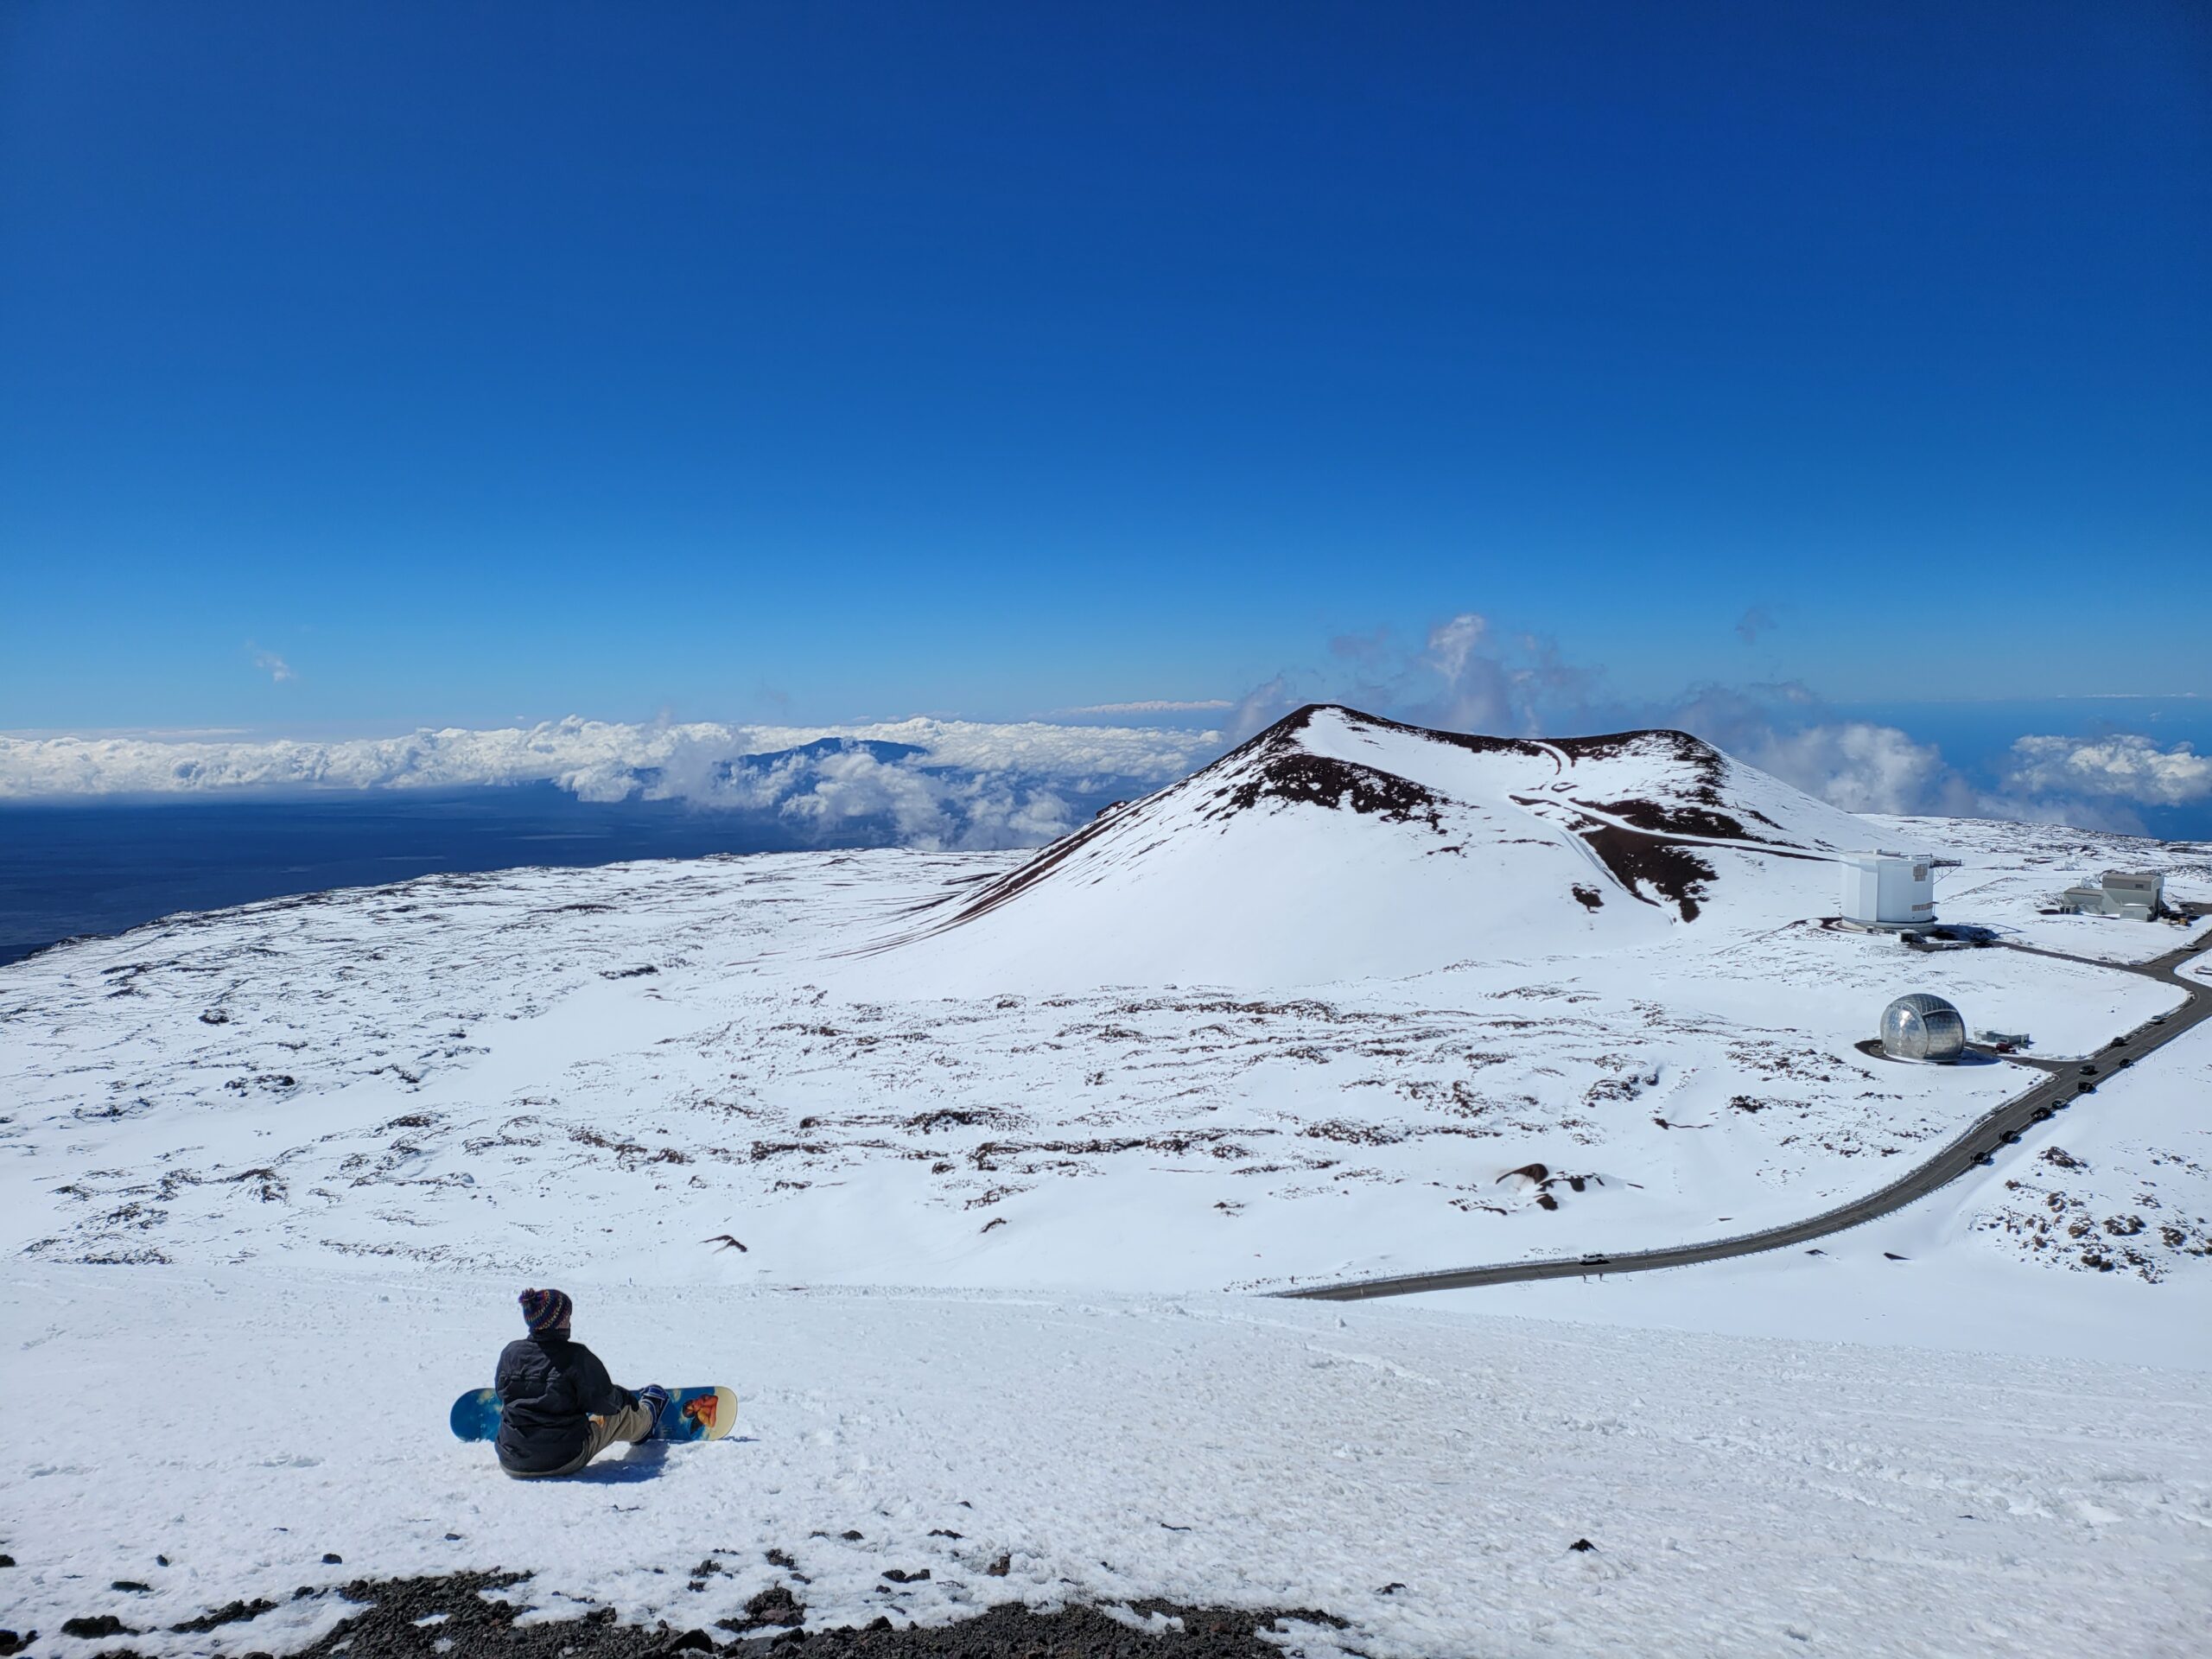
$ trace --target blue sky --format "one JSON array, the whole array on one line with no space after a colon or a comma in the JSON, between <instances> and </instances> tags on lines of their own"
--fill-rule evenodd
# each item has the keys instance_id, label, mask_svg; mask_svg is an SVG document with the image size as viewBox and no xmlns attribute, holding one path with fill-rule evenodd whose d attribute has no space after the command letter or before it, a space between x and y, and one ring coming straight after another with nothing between
<instances>
[{"instance_id":1,"label":"blue sky","mask_svg":"<svg viewBox=\"0 0 2212 1659\"><path fill-rule=\"evenodd\" d=\"M1541 638L1617 699L1669 699L1694 683L1800 681L1840 702L2210 690L2212 22L2186 4L1249 6L113 4L29 1L0 13L0 729L221 725L318 731L559 717L839 720L931 713L998 719L1128 698L1238 698L1283 672L1337 673L1378 630L1402 654L1462 612ZM2149 595L2152 621L2132 625L2095 597L2108 578Z\"/></svg>"}]
</instances>

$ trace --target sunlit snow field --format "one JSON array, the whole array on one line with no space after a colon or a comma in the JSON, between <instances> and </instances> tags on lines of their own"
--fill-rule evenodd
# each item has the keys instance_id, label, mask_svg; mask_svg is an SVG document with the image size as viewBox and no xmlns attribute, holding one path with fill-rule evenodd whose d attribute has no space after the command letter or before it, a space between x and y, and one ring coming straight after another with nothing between
<instances>
[{"instance_id":1,"label":"sunlit snow field","mask_svg":"<svg viewBox=\"0 0 2212 1659\"><path fill-rule=\"evenodd\" d=\"M1393 1305L1344 1308L1236 1298L842 1290L774 1292L576 1281L580 1331L626 1378L726 1379L741 1394L741 1428L723 1442L603 1459L584 1480L518 1484L443 1427L451 1395L486 1376L513 1312L510 1279L409 1272L248 1268L143 1271L67 1268L11 1275L8 1397L34 1401L54 1376L130 1427L129 1434L10 1438L3 1459L16 1628L99 1611L150 1630L245 1597L280 1605L211 1636L137 1636L145 1652L239 1651L307 1639L346 1611L339 1598L293 1593L370 1576L467 1567L534 1570L520 1596L550 1617L613 1605L626 1618L709 1626L786 1573L764 1559L772 1547L794 1560L810 1621L950 1618L997 1599L1185 1602L1325 1609L1350 1625L1300 1630L1304 1649L1381 1655L2191 1652L2203 1629L2212 1507L2212 1377L2081 1363L1601 1328ZM702 1558L728 1569L690 1587Z\"/></svg>"},{"instance_id":2,"label":"sunlit snow field","mask_svg":"<svg viewBox=\"0 0 2212 1659\"><path fill-rule=\"evenodd\" d=\"M131 1426L128 1435L10 1440L0 1623L73 1655L62 1618L112 1614L149 1654L298 1646L344 1609L296 1588L450 1567L533 1572L516 1593L549 1618L598 1606L685 1628L727 1617L797 1560L811 1623L954 1617L994 1601L1171 1599L1325 1610L1349 1624L1299 1632L1309 1653L2187 1652L2212 1613L2211 1032L2192 1032L1934 1198L1822 1247L1700 1268L1339 1307L1236 1294L1352 1277L1690 1241L1806 1216L1880 1186L2035 1077L2015 1065L1904 1066L1857 1048L1898 991L1936 990L2044 1058L2082 1055L2181 1001L2177 988L2118 969L2187 940L2186 928L2038 916L2050 892L2107 863L2159 861L2175 899L2212 899L2202 853L2021 825L1852 821L1738 768L1723 802L1768 839L1694 841L1706 880L1667 896L1591 855L1621 811L1705 809L1631 750L1580 755L1522 744L1438 763L1435 803L1399 791L1374 812L1235 788L1174 790L1066 843L1034 883L1017 855L813 854L446 876L181 918L0 968L0 1243L10 1254L0 1379L19 1414L64 1389ZM736 1438L605 1463L584 1481L518 1487L443 1427L452 1396L486 1380L524 1283L572 1290L580 1328L626 1382L728 1383L745 1403ZM1995 948L1932 955L1823 926L1843 836L1904 838L1950 853L1942 913L2085 962ZM1400 783L1429 757L1351 721L1303 738L1291 785L1387 745ZM167 1631L213 1606L265 1597L280 1606L208 1634Z\"/></svg>"}]
</instances>

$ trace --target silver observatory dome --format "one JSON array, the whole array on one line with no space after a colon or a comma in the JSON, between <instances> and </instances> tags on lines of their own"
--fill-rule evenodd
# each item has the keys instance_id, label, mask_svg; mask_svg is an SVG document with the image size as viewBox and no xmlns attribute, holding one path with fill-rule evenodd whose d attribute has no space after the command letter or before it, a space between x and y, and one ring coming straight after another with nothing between
<instances>
[{"instance_id":1,"label":"silver observatory dome","mask_svg":"<svg viewBox=\"0 0 2212 1659\"><path fill-rule=\"evenodd\" d=\"M1895 999L1882 1013L1878 1039L1884 1053L1894 1058L1948 1064L1959 1059L1965 1052L1967 1034L1963 1019L1955 1006L1942 997L1927 994L1912 994Z\"/></svg>"}]
</instances>

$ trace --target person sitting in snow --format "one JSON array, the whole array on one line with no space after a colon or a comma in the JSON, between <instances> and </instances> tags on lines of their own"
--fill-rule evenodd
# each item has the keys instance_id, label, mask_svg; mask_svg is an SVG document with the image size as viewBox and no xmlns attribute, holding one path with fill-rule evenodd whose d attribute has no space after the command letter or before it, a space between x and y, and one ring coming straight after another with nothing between
<instances>
[{"instance_id":1,"label":"person sitting in snow","mask_svg":"<svg viewBox=\"0 0 2212 1659\"><path fill-rule=\"evenodd\" d=\"M524 1478L573 1475L615 1441L642 1443L649 1439L670 1394L657 1384L632 1392L613 1384L604 1365L590 1350L570 1338L571 1299L561 1290L531 1288L518 1297L530 1334L506 1345L498 1361L495 1381L502 1408L496 1447L501 1468L510 1476Z\"/></svg>"}]
</instances>

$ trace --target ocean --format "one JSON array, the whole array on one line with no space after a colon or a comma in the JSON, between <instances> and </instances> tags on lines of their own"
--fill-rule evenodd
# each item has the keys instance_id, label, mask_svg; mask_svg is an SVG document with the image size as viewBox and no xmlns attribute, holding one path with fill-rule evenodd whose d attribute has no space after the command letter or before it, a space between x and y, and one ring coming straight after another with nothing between
<instances>
[{"instance_id":1,"label":"ocean","mask_svg":"<svg viewBox=\"0 0 2212 1659\"><path fill-rule=\"evenodd\" d=\"M475 872L523 866L591 866L635 859L785 850L804 845L771 820L661 802L583 803L550 784L434 792L385 791L201 798L140 798L0 804L0 963L74 935L115 933L165 915L343 887L385 884L435 872Z\"/></svg>"}]
</instances>

